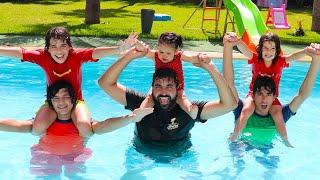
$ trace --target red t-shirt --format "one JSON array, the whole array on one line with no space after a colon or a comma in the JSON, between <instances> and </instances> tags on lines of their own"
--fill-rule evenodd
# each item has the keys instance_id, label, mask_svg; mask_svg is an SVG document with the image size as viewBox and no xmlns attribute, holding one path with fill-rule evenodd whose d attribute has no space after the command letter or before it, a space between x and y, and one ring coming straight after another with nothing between
<instances>
[{"instance_id":1,"label":"red t-shirt","mask_svg":"<svg viewBox=\"0 0 320 180\"><path fill-rule=\"evenodd\" d=\"M78 100L83 100L81 87L82 81L82 76L81 67L82 63L87 62L97 62L98 60L92 58L93 49L74 49L70 50L67 60L61 64L57 63L52 59L50 54L42 49L31 51L27 51L26 49L22 48L23 55L22 62L26 61L37 64L45 71L47 82L47 86L49 86L56 81L63 80L70 83L73 87L75 91Z\"/></svg>"},{"instance_id":2,"label":"red t-shirt","mask_svg":"<svg viewBox=\"0 0 320 180\"><path fill-rule=\"evenodd\" d=\"M60 155L77 154L81 153L84 149L84 138L79 135L79 132L77 128L71 120L64 121L60 120L56 120L51 124L47 130L45 135L41 137L41 138L37 146L42 150L48 152L52 153L50 154Z\"/></svg>"},{"instance_id":3,"label":"red t-shirt","mask_svg":"<svg viewBox=\"0 0 320 180\"><path fill-rule=\"evenodd\" d=\"M262 59L259 63L258 60L258 55L255 53L253 53L253 58L248 60L248 64L252 64L252 79L250 85L250 93L252 93L253 89L253 83L258 76L259 75L267 75L271 77L274 81L276 85L276 97L278 97L279 93L279 84L282 73L283 68L289 67L289 63L286 62L285 57L281 56L280 56L276 59L275 63L270 66L271 67L266 67L264 62Z\"/></svg>"},{"instance_id":4,"label":"red t-shirt","mask_svg":"<svg viewBox=\"0 0 320 180\"><path fill-rule=\"evenodd\" d=\"M181 62L182 51L178 51L175 55L173 61L167 63L163 63L159 58L158 56L158 52L155 52L155 69L165 68L169 68L174 70L177 76L178 81L179 85L178 90L183 90L184 88L184 79L182 67L182 60Z\"/></svg>"}]
</instances>

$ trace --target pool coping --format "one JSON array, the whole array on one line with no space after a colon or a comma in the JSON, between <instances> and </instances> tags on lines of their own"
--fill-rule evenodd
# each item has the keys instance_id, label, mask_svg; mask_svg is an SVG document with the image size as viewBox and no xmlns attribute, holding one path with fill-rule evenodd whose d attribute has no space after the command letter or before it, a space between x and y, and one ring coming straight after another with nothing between
<instances>
[{"instance_id":1,"label":"pool coping","mask_svg":"<svg viewBox=\"0 0 320 180\"><path fill-rule=\"evenodd\" d=\"M4 35L0 35L0 46L20 46L24 47L28 49L34 49L43 48L45 43L44 42L44 37L40 36L20 36ZM214 58L223 58L223 47L222 42L196 41L184 41L183 50L187 52L194 51L207 53ZM95 47L110 46L116 45L120 40L116 38L109 38L87 37L72 37L72 43L74 47L85 48ZM282 48L285 52L285 54L289 54L296 51L306 47L306 45L295 45L281 44ZM155 48L157 40L153 39L140 39L150 45L151 48ZM233 57L236 59L247 60L247 58L240 53L234 49ZM311 57L306 56L296 61L309 62L311 61Z\"/></svg>"}]
</instances>

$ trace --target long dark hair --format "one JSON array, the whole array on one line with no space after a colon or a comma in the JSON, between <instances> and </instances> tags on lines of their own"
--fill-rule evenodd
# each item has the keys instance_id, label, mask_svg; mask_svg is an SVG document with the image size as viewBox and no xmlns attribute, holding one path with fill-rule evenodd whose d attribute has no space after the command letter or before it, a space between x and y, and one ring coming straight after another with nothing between
<instances>
[{"instance_id":1,"label":"long dark hair","mask_svg":"<svg viewBox=\"0 0 320 180\"><path fill-rule=\"evenodd\" d=\"M276 59L277 59L281 52L281 46L280 48L281 43L280 39L277 34L271 33L267 33L263 35L262 35L259 41L259 43L257 47L258 59L259 62L263 60L262 53L263 43L269 41L274 42L275 44L276 52L275 57L272 61L273 65L274 64Z\"/></svg>"}]
</instances>

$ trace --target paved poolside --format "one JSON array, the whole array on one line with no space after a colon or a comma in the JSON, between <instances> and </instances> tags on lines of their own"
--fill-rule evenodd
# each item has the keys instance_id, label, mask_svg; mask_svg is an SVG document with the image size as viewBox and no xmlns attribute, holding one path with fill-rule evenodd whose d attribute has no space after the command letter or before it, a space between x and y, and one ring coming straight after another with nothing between
<instances>
[{"instance_id":1,"label":"paved poolside","mask_svg":"<svg viewBox=\"0 0 320 180\"><path fill-rule=\"evenodd\" d=\"M0 35L0 46L10 46L35 47L44 47L45 42L44 41L44 37L40 36L18 36L4 35ZM207 52L211 54L216 58L222 58L222 54L223 48L222 42L196 41L184 41L184 45L183 50L188 51L198 51ZM109 46L116 45L120 39L110 38L85 37L72 37L72 42L74 47L92 47ZM282 47L285 53L288 54L303 48L307 46L303 45L287 45L283 44ZM150 44L151 48L155 48L157 40L151 39L140 39L149 44ZM234 57L238 59L246 59L243 55L237 51L234 51ZM306 56L305 58L301 59L301 61L310 61L310 57Z\"/></svg>"}]
</instances>

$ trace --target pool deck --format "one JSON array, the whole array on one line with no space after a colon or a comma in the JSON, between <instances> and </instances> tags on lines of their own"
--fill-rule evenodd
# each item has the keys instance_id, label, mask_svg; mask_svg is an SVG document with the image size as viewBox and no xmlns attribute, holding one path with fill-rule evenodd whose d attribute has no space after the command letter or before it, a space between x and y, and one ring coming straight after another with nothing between
<instances>
[{"instance_id":1,"label":"pool deck","mask_svg":"<svg viewBox=\"0 0 320 180\"><path fill-rule=\"evenodd\" d=\"M0 35L0 46L17 46L34 48L37 47L44 47L45 42L44 41L44 37L40 36L20 36ZM184 41L184 45L183 50L186 51L197 51L206 52L211 55L215 58L222 58L223 46L221 42L197 41ZM84 48L93 47L110 46L118 44L119 39L111 38L84 37L72 37L73 47L80 47ZM285 54L289 54L307 46L304 45L290 45L282 44L282 49L284 50ZM153 39L152 40L148 39L141 39L145 42L150 45L151 49L155 47L157 41ZM246 59L242 54L237 51L234 51L234 58L239 59ZM306 56L298 61L309 61L312 59L308 56Z\"/></svg>"}]
</instances>

